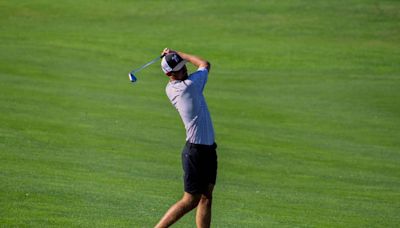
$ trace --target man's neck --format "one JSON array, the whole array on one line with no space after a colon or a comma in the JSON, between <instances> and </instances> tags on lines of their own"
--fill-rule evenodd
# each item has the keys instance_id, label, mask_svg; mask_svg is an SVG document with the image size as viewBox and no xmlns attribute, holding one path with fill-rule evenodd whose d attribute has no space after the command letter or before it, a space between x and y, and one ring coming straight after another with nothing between
<instances>
[{"instance_id":1,"label":"man's neck","mask_svg":"<svg viewBox=\"0 0 400 228\"><path fill-rule=\"evenodd\" d=\"M180 77L171 76L170 79L170 81L174 81L178 80L179 81L183 81L187 79L188 78L187 74L186 76Z\"/></svg>"}]
</instances>

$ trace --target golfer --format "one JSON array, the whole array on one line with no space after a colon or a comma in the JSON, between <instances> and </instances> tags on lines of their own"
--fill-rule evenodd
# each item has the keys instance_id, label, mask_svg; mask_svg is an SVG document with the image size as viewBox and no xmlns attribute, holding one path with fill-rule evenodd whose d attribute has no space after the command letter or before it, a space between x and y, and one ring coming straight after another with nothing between
<instances>
[{"instance_id":1,"label":"golfer","mask_svg":"<svg viewBox=\"0 0 400 228\"><path fill-rule=\"evenodd\" d=\"M214 139L214 131L210 114L203 93L210 69L210 63L202 58L192 55L166 48L161 54L165 54L161 62L162 71L169 77L169 82L166 87L166 94L173 105L178 111L186 129L186 143L182 152L182 165L184 172L184 193L182 199L175 203L165 214L155 227L168 227L177 221L188 212L197 207L196 218L197 227L210 227L211 218L212 193L216 181L217 169L217 157L216 150L217 146ZM189 75L185 63L189 62L197 67L197 71Z\"/></svg>"}]
</instances>

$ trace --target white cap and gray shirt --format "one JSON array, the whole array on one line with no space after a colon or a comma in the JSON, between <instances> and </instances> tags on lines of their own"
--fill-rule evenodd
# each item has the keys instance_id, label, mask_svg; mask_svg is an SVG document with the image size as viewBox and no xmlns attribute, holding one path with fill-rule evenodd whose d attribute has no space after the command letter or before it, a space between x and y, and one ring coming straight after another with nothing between
<instances>
[{"instance_id":1,"label":"white cap and gray shirt","mask_svg":"<svg viewBox=\"0 0 400 228\"><path fill-rule=\"evenodd\" d=\"M204 67L199 67L197 71L189 75L187 79L182 81L180 80L174 80L169 82L166 87L166 94L173 105L178 111L185 126L186 132L186 141L193 144L213 145L215 141L214 131L211 118L203 93L204 88L208 78L208 70ZM178 55L174 54L172 55L168 55L162 59L161 64L164 73L168 74L172 71L177 71L181 69L186 62Z\"/></svg>"}]
</instances>

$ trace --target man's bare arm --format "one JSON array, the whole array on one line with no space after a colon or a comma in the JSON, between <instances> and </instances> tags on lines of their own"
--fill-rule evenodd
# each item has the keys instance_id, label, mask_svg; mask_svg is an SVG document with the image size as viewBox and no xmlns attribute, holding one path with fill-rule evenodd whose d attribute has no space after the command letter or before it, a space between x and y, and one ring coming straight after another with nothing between
<instances>
[{"instance_id":1,"label":"man's bare arm","mask_svg":"<svg viewBox=\"0 0 400 228\"><path fill-rule=\"evenodd\" d=\"M186 60L194 65L199 68L199 67L203 67L207 68L208 71L210 71L211 66L210 62L209 62L198 56L193 55L178 51L170 50L172 49L165 48L162 54L176 53L180 56L185 60Z\"/></svg>"}]
</instances>

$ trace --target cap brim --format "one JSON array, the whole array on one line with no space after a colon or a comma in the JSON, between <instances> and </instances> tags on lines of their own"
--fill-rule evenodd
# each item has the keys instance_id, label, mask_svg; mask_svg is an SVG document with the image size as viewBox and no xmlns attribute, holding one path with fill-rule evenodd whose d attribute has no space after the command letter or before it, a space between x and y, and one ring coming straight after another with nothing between
<instances>
[{"instance_id":1,"label":"cap brim","mask_svg":"<svg viewBox=\"0 0 400 228\"><path fill-rule=\"evenodd\" d=\"M181 70L179 69L183 69L182 68L187 62L187 60L182 60L179 64L174 67L171 72L175 72Z\"/></svg>"}]
</instances>

